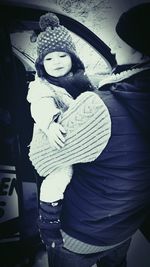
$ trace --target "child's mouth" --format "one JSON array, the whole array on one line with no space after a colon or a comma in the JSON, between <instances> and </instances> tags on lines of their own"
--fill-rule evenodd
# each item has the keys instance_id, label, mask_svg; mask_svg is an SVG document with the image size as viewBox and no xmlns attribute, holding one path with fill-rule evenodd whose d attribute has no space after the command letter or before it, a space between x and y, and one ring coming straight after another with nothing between
<instances>
[{"instance_id":1,"label":"child's mouth","mask_svg":"<svg viewBox=\"0 0 150 267\"><path fill-rule=\"evenodd\" d=\"M59 70L64 68L62 67L59 67L55 68L55 70Z\"/></svg>"}]
</instances>

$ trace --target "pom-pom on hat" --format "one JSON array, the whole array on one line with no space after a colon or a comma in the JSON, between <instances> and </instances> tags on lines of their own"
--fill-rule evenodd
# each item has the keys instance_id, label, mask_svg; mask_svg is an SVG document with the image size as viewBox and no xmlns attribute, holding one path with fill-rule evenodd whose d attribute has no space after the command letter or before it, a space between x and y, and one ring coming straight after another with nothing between
<instances>
[{"instance_id":1,"label":"pom-pom on hat","mask_svg":"<svg viewBox=\"0 0 150 267\"><path fill-rule=\"evenodd\" d=\"M37 41L37 57L38 55L37 61L39 61L43 60L44 56L49 53L51 52L58 51L62 51L70 53L76 54L76 49L71 36L69 32L64 26L60 25L60 22L58 17L53 13L48 13L46 14L41 16L40 18L39 25L42 31L38 36Z\"/></svg>"},{"instance_id":2,"label":"pom-pom on hat","mask_svg":"<svg viewBox=\"0 0 150 267\"><path fill-rule=\"evenodd\" d=\"M149 39L150 29L150 3L144 3L133 7L126 12L122 14L116 26L116 31L120 38L136 50L142 53L142 54L150 56L150 43Z\"/></svg>"}]
</instances>

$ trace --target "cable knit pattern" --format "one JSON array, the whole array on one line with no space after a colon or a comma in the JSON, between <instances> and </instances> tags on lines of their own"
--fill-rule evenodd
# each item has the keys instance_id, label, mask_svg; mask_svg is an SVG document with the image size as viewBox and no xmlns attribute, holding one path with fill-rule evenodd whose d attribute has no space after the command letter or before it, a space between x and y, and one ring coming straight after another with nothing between
<instances>
[{"instance_id":1,"label":"cable knit pattern","mask_svg":"<svg viewBox=\"0 0 150 267\"><path fill-rule=\"evenodd\" d=\"M96 93L92 92L85 92L80 95L75 101L73 101L68 110L63 114L60 122L67 132L65 146L59 150L53 149L50 146L46 134L42 131L38 129L35 134L30 146L29 156L32 163L39 175L44 177L53 172L54 170L77 163L82 163L94 161L104 149L110 137L111 129L110 125L111 123L109 113L104 103Z\"/></svg>"}]
</instances>

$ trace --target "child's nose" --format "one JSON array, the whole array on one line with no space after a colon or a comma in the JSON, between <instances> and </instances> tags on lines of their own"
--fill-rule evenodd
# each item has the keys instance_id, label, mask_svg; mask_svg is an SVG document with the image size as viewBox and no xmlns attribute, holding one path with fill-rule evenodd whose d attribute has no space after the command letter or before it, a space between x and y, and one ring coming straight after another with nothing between
<instances>
[{"instance_id":1,"label":"child's nose","mask_svg":"<svg viewBox=\"0 0 150 267\"><path fill-rule=\"evenodd\" d=\"M59 64L60 62L60 58L58 57L57 56L54 60L54 64Z\"/></svg>"}]
</instances>

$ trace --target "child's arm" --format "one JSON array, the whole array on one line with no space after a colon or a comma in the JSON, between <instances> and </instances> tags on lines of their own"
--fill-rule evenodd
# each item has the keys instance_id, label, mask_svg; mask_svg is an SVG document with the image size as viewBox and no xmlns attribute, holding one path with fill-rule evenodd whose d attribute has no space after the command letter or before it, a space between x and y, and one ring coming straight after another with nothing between
<instances>
[{"instance_id":1,"label":"child's arm","mask_svg":"<svg viewBox=\"0 0 150 267\"><path fill-rule=\"evenodd\" d=\"M39 128L47 135L51 146L58 149L64 146L65 139L64 137L65 131L63 127L58 123L56 123L57 120L61 114L61 110L57 108L52 94L50 88L49 88L44 84L38 80L34 80L36 81L30 83L30 87L27 99L31 104L31 114L38 127Z\"/></svg>"},{"instance_id":2,"label":"child's arm","mask_svg":"<svg viewBox=\"0 0 150 267\"><path fill-rule=\"evenodd\" d=\"M36 78L35 81L29 83L29 89L27 97L28 102L32 105L30 107L31 111L31 115L34 120L40 129L44 131L45 132L48 128L51 122L57 118L61 113L60 109L57 108L54 100L54 96L49 87L44 84L39 78Z\"/></svg>"}]
</instances>

